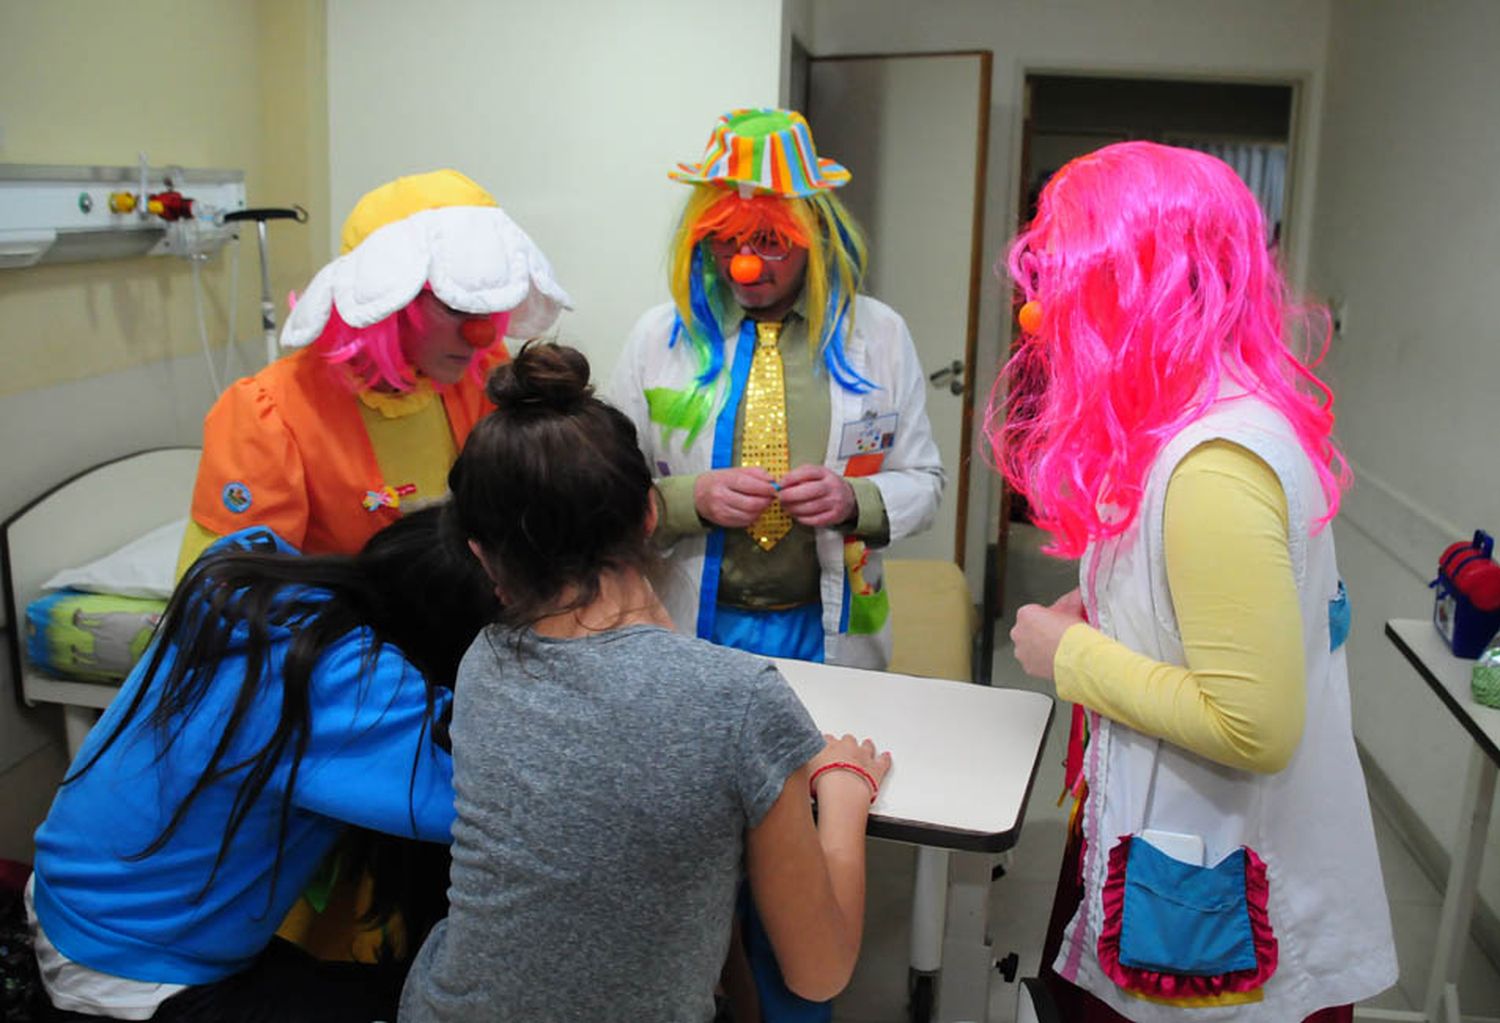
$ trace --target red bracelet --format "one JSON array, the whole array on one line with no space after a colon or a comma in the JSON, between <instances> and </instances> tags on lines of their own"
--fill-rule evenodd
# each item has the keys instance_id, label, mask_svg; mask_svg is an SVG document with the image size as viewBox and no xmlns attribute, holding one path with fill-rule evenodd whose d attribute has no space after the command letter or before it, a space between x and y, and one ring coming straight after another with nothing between
<instances>
[{"instance_id":1,"label":"red bracelet","mask_svg":"<svg viewBox=\"0 0 1500 1023\"><path fill-rule=\"evenodd\" d=\"M857 764L850 762L833 762L821 766L812 773L809 780L809 787L810 797L816 801L817 795L815 786L818 778L825 773L832 770L848 770L861 776L869 786L871 790L870 804L875 803L879 793L879 786L875 778L865 769Z\"/></svg>"}]
</instances>

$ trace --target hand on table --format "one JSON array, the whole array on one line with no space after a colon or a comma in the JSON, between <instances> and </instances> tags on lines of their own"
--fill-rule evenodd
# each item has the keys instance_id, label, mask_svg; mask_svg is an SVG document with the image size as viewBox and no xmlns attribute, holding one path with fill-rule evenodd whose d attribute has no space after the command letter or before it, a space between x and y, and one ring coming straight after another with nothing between
<instances>
[{"instance_id":1,"label":"hand on table","mask_svg":"<svg viewBox=\"0 0 1500 1023\"><path fill-rule=\"evenodd\" d=\"M694 483L694 501L699 517L720 527L749 527L777 496L776 486L771 476L762 469L755 467L737 467L709 471L698 475Z\"/></svg>"},{"instance_id":2,"label":"hand on table","mask_svg":"<svg viewBox=\"0 0 1500 1023\"><path fill-rule=\"evenodd\" d=\"M1086 621L1084 606L1079 592L1076 588L1046 607L1034 604L1025 605L1017 610L1016 622L1010 633L1016 658L1025 672L1033 677L1049 680L1053 678L1056 653L1064 633L1072 626Z\"/></svg>"},{"instance_id":3,"label":"hand on table","mask_svg":"<svg viewBox=\"0 0 1500 1023\"><path fill-rule=\"evenodd\" d=\"M837 763L852 763L867 772L878 787L890 769L892 761L890 752L879 752L871 739L858 740L851 733L838 737L825 733L825 748L808 763L809 774L813 775L824 766ZM826 798L845 799L857 796L864 806L869 804L872 794L867 781L856 771L839 768L824 771L813 784L821 804Z\"/></svg>"},{"instance_id":4,"label":"hand on table","mask_svg":"<svg viewBox=\"0 0 1500 1023\"><path fill-rule=\"evenodd\" d=\"M855 515L856 501L853 489L846 479L823 465L808 464L792 469L781 478L779 496L783 507L795 522L811 527L829 527L848 522Z\"/></svg>"}]
</instances>

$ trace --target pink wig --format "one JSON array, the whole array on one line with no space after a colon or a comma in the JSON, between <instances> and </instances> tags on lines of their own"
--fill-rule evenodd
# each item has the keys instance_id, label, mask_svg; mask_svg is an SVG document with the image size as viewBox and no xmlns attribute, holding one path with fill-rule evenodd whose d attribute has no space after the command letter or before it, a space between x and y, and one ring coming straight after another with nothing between
<instances>
[{"instance_id":1,"label":"pink wig","mask_svg":"<svg viewBox=\"0 0 1500 1023\"><path fill-rule=\"evenodd\" d=\"M1318 529L1335 515L1351 474L1333 439L1332 391L1311 372L1327 349L1330 332L1326 309L1293 304L1267 244L1265 222L1256 200L1230 167L1207 154L1144 142L1126 142L1077 158L1059 171L1042 192L1036 217L1009 247L1007 269L1025 298L1041 304L1040 323L1023 335L997 386L1009 389L1003 402L992 396L986 429L997 464L1011 485L1029 500L1036 523L1052 535L1047 553L1077 558L1090 542L1123 533L1135 521L1152 461L1171 438L1205 414L1224 388L1237 386L1269 403L1288 420L1319 475L1329 508ZM1293 352L1289 337L1321 339L1315 351ZM1102 504L1124 514L1100 515Z\"/></svg>"},{"instance_id":2,"label":"pink wig","mask_svg":"<svg viewBox=\"0 0 1500 1023\"><path fill-rule=\"evenodd\" d=\"M311 346L329 365L345 367L345 377L357 392L382 386L405 394L415 388L419 374L408 358L403 347L403 338L424 333L427 328L424 313L415 299L408 305L387 317L363 328L352 327L339 315L336 305L331 309L326 327ZM507 311L488 315L495 328L495 344L502 344L511 314ZM493 348L493 344L485 349L476 351L468 372L474 383L481 383L482 353ZM430 285L424 285L424 290L431 291Z\"/></svg>"}]
</instances>

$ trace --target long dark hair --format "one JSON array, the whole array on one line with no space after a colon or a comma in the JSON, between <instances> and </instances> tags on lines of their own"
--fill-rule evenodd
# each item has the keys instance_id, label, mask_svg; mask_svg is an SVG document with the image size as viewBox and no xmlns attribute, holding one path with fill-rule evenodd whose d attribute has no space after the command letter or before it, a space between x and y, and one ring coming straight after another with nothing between
<instances>
[{"instance_id":1,"label":"long dark hair","mask_svg":"<svg viewBox=\"0 0 1500 1023\"><path fill-rule=\"evenodd\" d=\"M550 343L527 342L510 363L498 367L488 381L488 395L497 408L476 426L449 474L452 513L462 534L478 543L505 599L499 620L516 628L530 625L546 614L584 607L597 598L603 572L629 567L645 572L653 565L653 549L644 529L652 497L652 476L638 445L634 424L621 412L593 395L587 358L578 350ZM576 590L566 606L556 606L560 595Z\"/></svg>"},{"instance_id":2,"label":"long dark hair","mask_svg":"<svg viewBox=\"0 0 1500 1023\"><path fill-rule=\"evenodd\" d=\"M212 686L238 686L229 716L205 767L157 837L132 858L146 858L165 846L199 795L220 781L243 773L212 870L199 893L200 898L211 886L235 836L281 763L289 762L289 776L282 799L270 896L273 900L298 772L309 739L311 679L314 667L329 646L355 629L370 628L372 637L363 652L362 669L368 672L384 644L394 645L421 672L427 684L427 715L422 731L434 726L441 739L445 725L433 721L434 686L451 687L460 660L479 629L496 615L497 603L488 580L458 539L444 534L440 508L412 512L375 535L356 556L301 557L277 552L269 530L251 534L241 546L206 555L193 566L172 595L143 669L144 679L102 743L63 780L70 783L89 770L120 737L152 696L155 703L145 720L160 738L157 760L164 758L182 733L181 722L199 706ZM254 706L267 691L280 691L280 717L270 737L254 753L229 755ZM243 675L221 675L219 669L231 649L245 660ZM279 673L269 670L274 644L288 642ZM290 641L274 638L290 630Z\"/></svg>"}]
</instances>

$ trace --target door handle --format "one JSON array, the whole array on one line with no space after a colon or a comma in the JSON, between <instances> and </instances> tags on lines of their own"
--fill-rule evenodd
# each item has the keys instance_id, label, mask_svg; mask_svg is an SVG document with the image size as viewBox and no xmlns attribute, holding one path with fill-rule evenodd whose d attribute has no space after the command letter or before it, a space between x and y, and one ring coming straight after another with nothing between
<instances>
[{"instance_id":1,"label":"door handle","mask_svg":"<svg viewBox=\"0 0 1500 1023\"><path fill-rule=\"evenodd\" d=\"M946 385L951 394L956 396L962 394L964 390L964 365L962 361L956 359L949 365L941 368L929 374L928 378L934 387L942 387Z\"/></svg>"}]
</instances>

